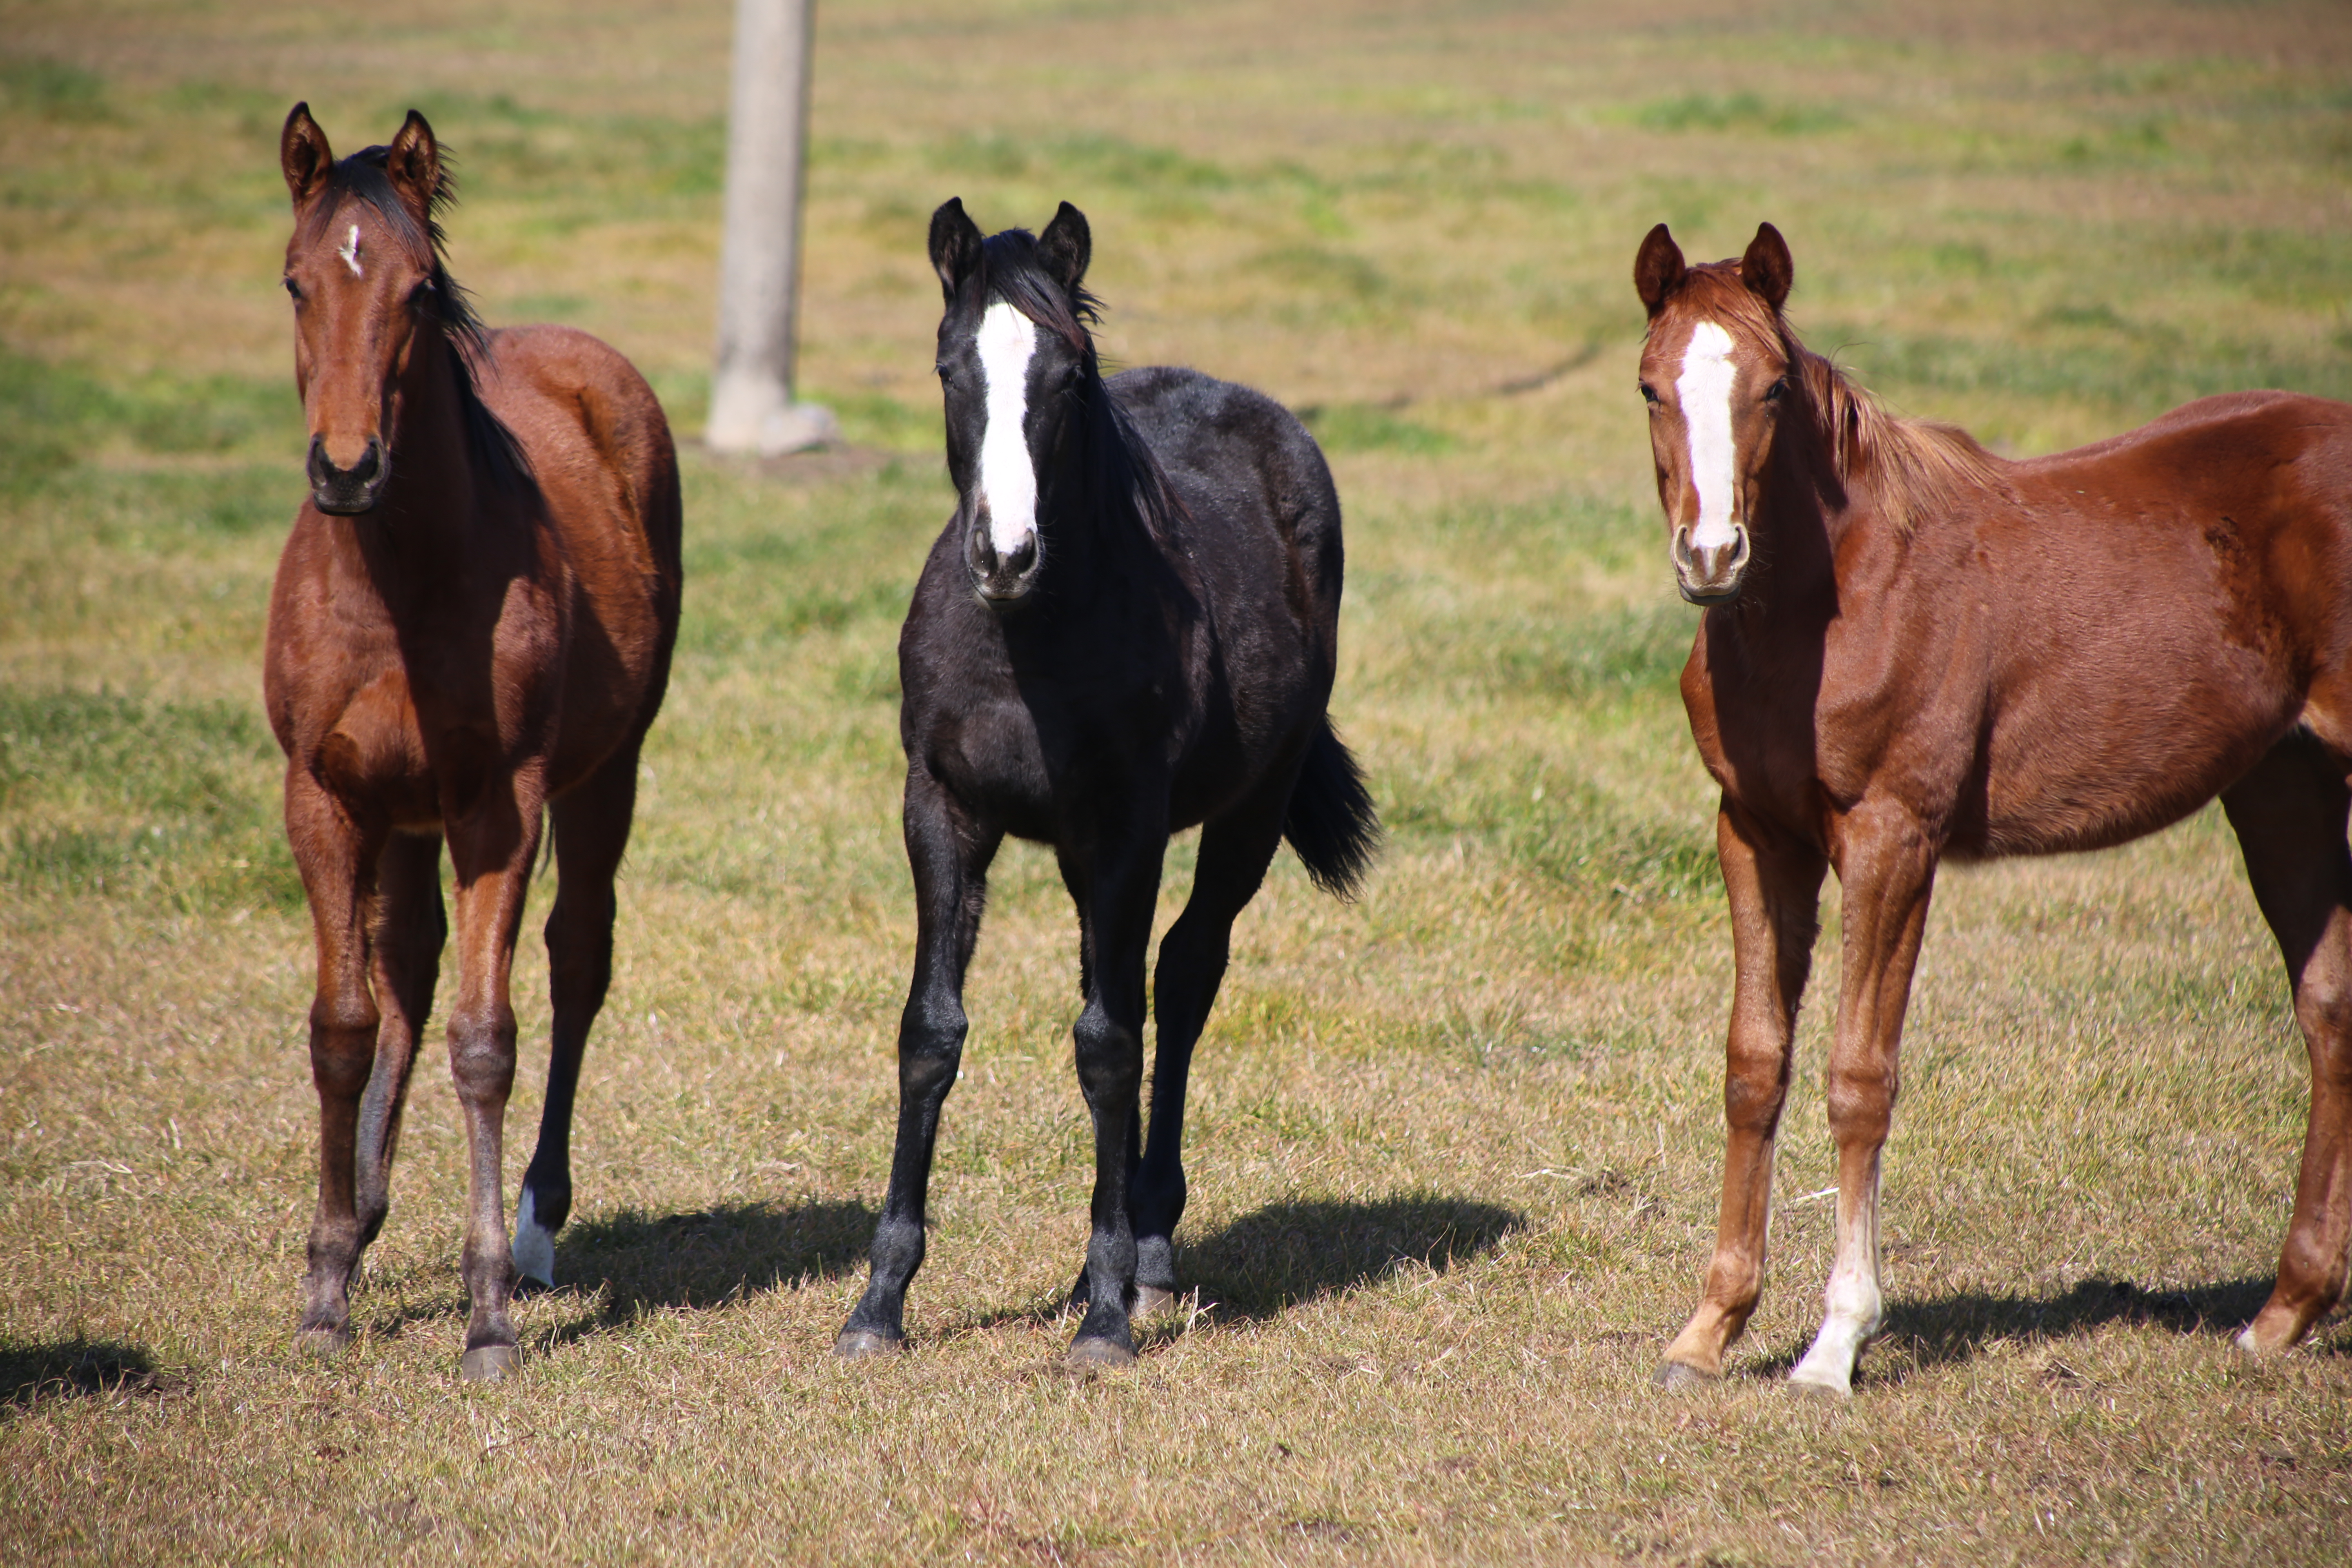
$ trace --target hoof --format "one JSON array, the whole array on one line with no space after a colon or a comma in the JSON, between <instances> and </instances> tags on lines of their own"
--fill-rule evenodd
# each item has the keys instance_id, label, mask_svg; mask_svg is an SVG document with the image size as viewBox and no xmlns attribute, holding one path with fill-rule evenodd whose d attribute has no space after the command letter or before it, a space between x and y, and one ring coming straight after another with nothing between
<instances>
[{"instance_id":1,"label":"hoof","mask_svg":"<svg viewBox=\"0 0 2352 1568\"><path fill-rule=\"evenodd\" d=\"M1843 1402L1851 1397L1850 1384L1834 1383L1824 1377L1803 1376L1793 1373L1787 1383L1791 1394L1810 1399L1835 1402Z\"/></svg>"},{"instance_id":2,"label":"hoof","mask_svg":"<svg viewBox=\"0 0 2352 1568\"><path fill-rule=\"evenodd\" d=\"M1136 1289L1135 1305L1129 1316L1134 1319L1142 1319L1171 1308L1176 1300L1175 1292L1171 1289L1139 1283Z\"/></svg>"},{"instance_id":3,"label":"hoof","mask_svg":"<svg viewBox=\"0 0 2352 1568\"><path fill-rule=\"evenodd\" d=\"M348 1348L352 1337L348 1328L328 1327L315 1327L299 1330L296 1339L297 1349L319 1359L334 1359Z\"/></svg>"},{"instance_id":4,"label":"hoof","mask_svg":"<svg viewBox=\"0 0 2352 1568\"><path fill-rule=\"evenodd\" d=\"M1713 1384L1720 1380L1718 1374L1709 1373L1683 1363L1666 1361L1653 1373L1654 1386L1670 1393L1678 1393Z\"/></svg>"},{"instance_id":5,"label":"hoof","mask_svg":"<svg viewBox=\"0 0 2352 1568\"><path fill-rule=\"evenodd\" d=\"M1138 1358L1130 1345L1100 1337L1081 1337L1074 1342L1065 1359L1065 1365L1072 1372L1082 1373L1122 1368L1132 1364Z\"/></svg>"},{"instance_id":6,"label":"hoof","mask_svg":"<svg viewBox=\"0 0 2352 1568\"><path fill-rule=\"evenodd\" d=\"M851 1361L890 1357L902 1353L905 1348L904 1339L887 1337L869 1330L844 1330L836 1341L832 1352L837 1359Z\"/></svg>"},{"instance_id":7,"label":"hoof","mask_svg":"<svg viewBox=\"0 0 2352 1568\"><path fill-rule=\"evenodd\" d=\"M461 1377L467 1382L493 1382L502 1380L520 1369L522 1358L519 1346L510 1345L487 1345L465 1352L460 1363Z\"/></svg>"}]
</instances>

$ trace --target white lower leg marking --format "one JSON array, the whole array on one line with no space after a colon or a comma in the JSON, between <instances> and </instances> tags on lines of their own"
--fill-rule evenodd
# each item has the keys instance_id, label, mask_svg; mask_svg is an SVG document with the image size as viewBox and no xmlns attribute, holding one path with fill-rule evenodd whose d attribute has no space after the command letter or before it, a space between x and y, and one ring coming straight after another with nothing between
<instances>
[{"instance_id":1,"label":"white lower leg marking","mask_svg":"<svg viewBox=\"0 0 2352 1568\"><path fill-rule=\"evenodd\" d=\"M350 228L347 241L336 253L347 265L354 277L364 277L360 257L361 243L359 225L353 224Z\"/></svg>"},{"instance_id":2,"label":"white lower leg marking","mask_svg":"<svg viewBox=\"0 0 2352 1568\"><path fill-rule=\"evenodd\" d=\"M554 1284L554 1246L552 1234L540 1224L536 1216L534 1194L526 1187L518 1205L512 1250L512 1258L519 1273L549 1287Z\"/></svg>"},{"instance_id":3,"label":"white lower leg marking","mask_svg":"<svg viewBox=\"0 0 2352 1568\"><path fill-rule=\"evenodd\" d=\"M1790 1381L1843 1394L1850 1393L1853 1369L1860 1348L1882 1326L1883 1300L1879 1284L1879 1173L1875 1161L1862 1191L1851 1196L1841 1192L1835 1262L1825 1295L1825 1316L1812 1345L1790 1375Z\"/></svg>"},{"instance_id":4,"label":"white lower leg marking","mask_svg":"<svg viewBox=\"0 0 2352 1568\"><path fill-rule=\"evenodd\" d=\"M1689 538L1693 548L1714 548L1731 544L1736 537L1733 519L1735 456L1729 401L1737 374L1731 336L1717 323L1703 321L1696 326L1687 345L1676 389L1688 436L1691 474L1699 500L1699 519Z\"/></svg>"},{"instance_id":5,"label":"white lower leg marking","mask_svg":"<svg viewBox=\"0 0 2352 1568\"><path fill-rule=\"evenodd\" d=\"M1034 532L1037 485L1025 436L1028 369L1035 346L1036 326L1013 305L1001 301L989 305L976 335L986 395L986 415L980 460L979 489L988 511L991 541L1000 558L1011 555Z\"/></svg>"}]
</instances>

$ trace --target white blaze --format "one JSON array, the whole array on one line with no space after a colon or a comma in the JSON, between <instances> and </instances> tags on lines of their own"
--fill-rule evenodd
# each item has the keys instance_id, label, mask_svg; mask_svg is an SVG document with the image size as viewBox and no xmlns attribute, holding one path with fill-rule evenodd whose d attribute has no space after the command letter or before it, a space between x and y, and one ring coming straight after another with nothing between
<instances>
[{"instance_id":1,"label":"white blaze","mask_svg":"<svg viewBox=\"0 0 2352 1568\"><path fill-rule=\"evenodd\" d=\"M1013 305L1001 301L988 307L976 336L985 390L985 422L980 458L979 490L988 509L991 541L1000 557L1010 555L1034 533L1037 480L1024 437L1028 369L1035 346L1036 326Z\"/></svg>"},{"instance_id":2,"label":"white blaze","mask_svg":"<svg viewBox=\"0 0 2352 1568\"><path fill-rule=\"evenodd\" d=\"M364 277L360 258L361 241L359 226L354 224L350 226L348 239L336 254L346 263L354 277Z\"/></svg>"},{"instance_id":3,"label":"white blaze","mask_svg":"<svg viewBox=\"0 0 2352 1568\"><path fill-rule=\"evenodd\" d=\"M1736 537L1733 523L1735 460L1730 403L1737 368L1732 357L1733 342L1727 331L1710 321L1696 326L1687 347L1676 387L1688 437L1691 474L1699 498L1699 518L1689 541L1694 548L1715 548L1731 544Z\"/></svg>"}]
</instances>

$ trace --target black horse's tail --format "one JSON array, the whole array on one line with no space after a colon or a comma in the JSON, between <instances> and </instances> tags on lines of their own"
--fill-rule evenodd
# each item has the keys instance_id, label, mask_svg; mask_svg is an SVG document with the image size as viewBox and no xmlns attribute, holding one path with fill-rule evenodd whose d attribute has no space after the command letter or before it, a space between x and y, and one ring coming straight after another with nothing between
<instances>
[{"instance_id":1,"label":"black horse's tail","mask_svg":"<svg viewBox=\"0 0 2352 1568\"><path fill-rule=\"evenodd\" d=\"M1356 760L1333 731L1327 715L1312 741L1287 807L1284 833L1318 887L1341 900L1352 900L1358 893L1379 847L1381 836L1375 807Z\"/></svg>"}]
</instances>

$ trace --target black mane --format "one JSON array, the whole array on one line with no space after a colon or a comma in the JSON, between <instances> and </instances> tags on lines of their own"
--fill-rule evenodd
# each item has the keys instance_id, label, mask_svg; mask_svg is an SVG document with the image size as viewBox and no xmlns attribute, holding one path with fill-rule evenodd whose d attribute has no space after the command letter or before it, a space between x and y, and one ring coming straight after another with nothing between
<instances>
[{"instance_id":1,"label":"black mane","mask_svg":"<svg viewBox=\"0 0 2352 1568\"><path fill-rule=\"evenodd\" d=\"M432 286L428 316L452 348L461 418L473 453L502 488L528 488L534 485L529 458L518 438L482 399L477 378L488 353L488 334L466 289L448 273L446 242L439 214L457 200L447 149L440 149L440 167L422 228L387 175L389 148L375 144L337 160L329 172L324 194L364 202L404 245L428 258ZM319 200L310 207L315 240L330 229L341 200Z\"/></svg>"}]
</instances>

